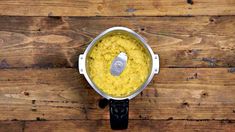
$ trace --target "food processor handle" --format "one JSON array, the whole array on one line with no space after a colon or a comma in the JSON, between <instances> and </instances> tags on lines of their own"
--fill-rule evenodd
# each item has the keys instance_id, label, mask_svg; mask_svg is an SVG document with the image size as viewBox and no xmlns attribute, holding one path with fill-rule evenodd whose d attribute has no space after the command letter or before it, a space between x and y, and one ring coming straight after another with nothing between
<instances>
[{"instance_id":1,"label":"food processor handle","mask_svg":"<svg viewBox=\"0 0 235 132\"><path fill-rule=\"evenodd\" d=\"M110 111L110 120L111 128L114 130L118 130L127 129L128 127L128 123L129 107L129 99L121 100L116 100L110 99L109 103Z\"/></svg>"}]
</instances>

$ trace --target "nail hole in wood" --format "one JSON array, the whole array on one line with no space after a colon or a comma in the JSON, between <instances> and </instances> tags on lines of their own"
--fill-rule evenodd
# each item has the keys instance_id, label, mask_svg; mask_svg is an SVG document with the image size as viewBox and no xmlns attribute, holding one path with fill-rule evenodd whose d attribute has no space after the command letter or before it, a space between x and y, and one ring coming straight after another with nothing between
<instances>
[{"instance_id":1,"label":"nail hole in wood","mask_svg":"<svg viewBox=\"0 0 235 132\"><path fill-rule=\"evenodd\" d=\"M173 117L170 117L166 120L173 120Z\"/></svg>"},{"instance_id":2,"label":"nail hole in wood","mask_svg":"<svg viewBox=\"0 0 235 132\"><path fill-rule=\"evenodd\" d=\"M183 101L181 105L182 108L186 108L190 106L188 102L184 101Z\"/></svg>"},{"instance_id":3,"label":"nail hole in wood","mask_svg":"<svg viewBox=\"0 0 235 132\"><path fill-rule=\"evenodd\" d=\"M24 92L25 97L26 96L29 96L29 92Z\"/></svg>"},{"instance_id":4,"label":"nail hole in wood","mask_svg":"<svg viewBox=\"0 0 235 132\"><path fill-rule=\"evenodd\" d=\"M206 92L203 92L201 95L202 98L204 98L210 95Z\"/></svg>"},{"instance_id":5,"label":"nail hole in wood","mask_svg":"<svg viewBox=\"0 0 235 132\"><path fill-rule=\"evenodd\" d=\"M212 18L209 18L210 23L211 22L214 22L215 20L215 19L211 17Z\"/></svg>"},{"instance_id":6,"label":"nail hole in wood","mask_svg":"<svg viewBox=\"0 0 235 132\"><path fill-rule=\"evenodd\" d=\"M30 109L34 112L36 112L38 110L35 108Z\"/></svg>"},{"instance_id":7,"label":"nail hole in wood","mask_svg":"<svg viewBox=\"0 0 235 132\"><path fill-rule=\"evenodd\" d=\"M46 119L38 117L36 117L36 120L39 121L46 121Z\"/></svg>"},{"instance_id":8,"label":"nail hole in wood","mask_svg":"<svg viewBox=\"0 0 235 132\"><path fill-rule=\"evenodd\" d=\"M194 3L193 0L187 0L187 3L191 5L195 4Z\"/></svg>"}]
</instances>

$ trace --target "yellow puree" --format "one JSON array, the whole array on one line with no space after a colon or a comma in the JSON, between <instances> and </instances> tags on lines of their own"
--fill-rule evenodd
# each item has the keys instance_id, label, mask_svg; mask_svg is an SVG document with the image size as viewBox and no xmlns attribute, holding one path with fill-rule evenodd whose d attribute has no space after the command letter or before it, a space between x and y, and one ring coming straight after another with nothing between
<instances>
[{"instance_id":1,"label":"yellow puree","mask_svg":"<svg viewBox=\"0 0 235 132\"><path fill-rule=\"evenodd\" d=\"M131 94L137 90L146 80L148 76L150 68L150 59L149 55L139 43L139 42L129 36L121 34L115 34L117 35L108 36L104 38L99 42L95 46L90 52L87 63L88 64L89 72L90 77L99 89L105 93L113 97L122 97L127 96ZM113 76L110 72L112 62L117 56L120 52L126 53L128 58L127 60L127 64L125 68L122 73L118 76Z\"/></svg>"}]
</instances>

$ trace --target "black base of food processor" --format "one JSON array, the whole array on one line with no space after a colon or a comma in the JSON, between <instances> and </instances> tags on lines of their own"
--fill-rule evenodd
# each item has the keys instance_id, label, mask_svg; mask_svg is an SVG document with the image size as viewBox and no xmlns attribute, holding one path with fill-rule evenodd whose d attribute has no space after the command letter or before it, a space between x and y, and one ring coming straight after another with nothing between
<instances>
[{"instance_id":1,"label":"black base of food processor","mask_svg":"<svg viewBox=\"0 0 235 132\"><path fill-rule=\"evenodd\" d=\"M129 99L121 100L116 100L110 99L109 105L110 107L110 120L111 128L114 130L118 130L127 129L128 127L128 117L129 113L128 115L129 103Z\"/></svg>"}]
</instances>

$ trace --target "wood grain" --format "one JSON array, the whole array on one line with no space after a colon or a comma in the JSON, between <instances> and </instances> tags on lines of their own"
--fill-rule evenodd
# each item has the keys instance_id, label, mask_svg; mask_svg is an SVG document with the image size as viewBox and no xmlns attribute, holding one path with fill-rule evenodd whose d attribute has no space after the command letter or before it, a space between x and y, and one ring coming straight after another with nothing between
<instances>
[{"instance_id":1,"label":"wood grain","mask_svg":"<svg viewBox=\"0 0 235 132\"><path fill-rule=\"evenodd\" d=\"M159 131L164 132L169 131L180 132L184 131L185 132L198 131L202 132L211 131L216 131L220 132L225 131L231 132L235 130L235 122L231 121L195 121L173 120L165 121L163 120L129 120L129 129L126 130L134 132L137 131L144 132ZM55 131L59 131L63 132L72 131L82 132L89 131L94 131L102 132L111 131L109 124L109 121L105 120L97 120L93 121L87 120L81 120L77 121L56 121L34 122L27 122L25 127L25 131L27 132L38 131L42 132L51 131L51 132Z\"/></svg>"},{"instance_id":2,"label":"wood grain","mask_svg":"<svg viewBox=\"0 0 235 132\"><path fill-rule=\"evenodd\" d=\"M109 119L108 107L103 108L99 107L99 102L101 98L87 83L83 76L79 75L77 69L62 68L58 69L22 69L0 70L0 120L51 120L74 119ZM154 77L153 81L149 85L142 93L132 100L130 102L130 119L217 119L215 120L224 119L235 120L235 81L234 83L235 75L233 69L219 68L201 68L197 69L193 68L162 68L159 75Z\"/></svg>"},{"instance_id":3,"label":"wood grain","mask_svg":"<svg viewBox=\"0 0 235 132\"><path fill-rule=\"evenodd\" d=\"M154 51L160 55L161 67L235 67L235 16L227 16L223 17L136 17L132 18L124 17L80 17L76 18L72 17L0 17L0 68L28 68L69 67L77 67L77 59L79 54L83 53L90 41L101 32L108 28L115 26L125 26L134 30L146 38L147 41Z\"/></svg>"},{"instance_id":4,"label":"wood grain","mask_svg":"<svg viewBox=\"0 0 235 132\"><path fill-rule=\"evenodd\" d=\"M3 132L23 132L24 130L24 122L22 121L23 122L15 121L0 121L0 131Z\"/></svg>"},{"instance_id":5,"label":"wood grain","mask_svg":"<svg viewBox=\"0 0 235 132\"><path fill-rule=\"evenodd\" d=\"M109 120L68 120L66 121L1 121L0 124L0 128L1 132L12 132L10 131L19 132L35 132L33 131L42 132L90 132L94 131L101 132L107 132L111 131ZM144 132L159 131L164 132L169 131L180 132L184 131L185 132L197 131L204 132L214 131L219 132L233 132L235 129L235 122L233 121L228 120L216 121L199 121L177 120L129 120L129 129L125 130L127 131L139 131Z\"/></svg>"},{"instance_id":6,"label":"wood grain","mask_svg":"<svg viewBox=\"0 0 235 132\"><path fill-rule=\"evenodd\" d=\"M178 132L185 131L224 131L235 132L235 23L235 0L229 0L157 0L148 0L144 2L140 0L133 1L129 0L122 1L104 0L52 0L48 1L42 0L33 1L29 0L1 0L0 6L0 132L25 132L40 131L45 132L50 131L111 131L109 121L109 110L105 100L92 89L83 76L77 72L77 58L79 54L83 53L88 44L101 32L108 28L115 26L124 26L132 29L144 37L154 51L160 55L161 63L161 73L155 77L144 91L135 98L130 101L129 126L128 131L174 131Z\"/></svg>"},{"instance_id":7,"label":"wood grain","mask_svg":"<svg viewBox=\"0 0 235 132\"><path fill-rule=\"evenodd\" d=\"M0 15L25 16L179 16L202 15L235 15L235 0L189 0L157 0L159 1L153 0L148 0L143 2L142 0L134 0L136 1L128 0L117 1L109 0L85 0L87 1L81 0L69 0L71 1L63 0L52 0L48 1L42 0L33 1L27 0L2 0L0 6Z\"/></svg>"}]
</instances>

